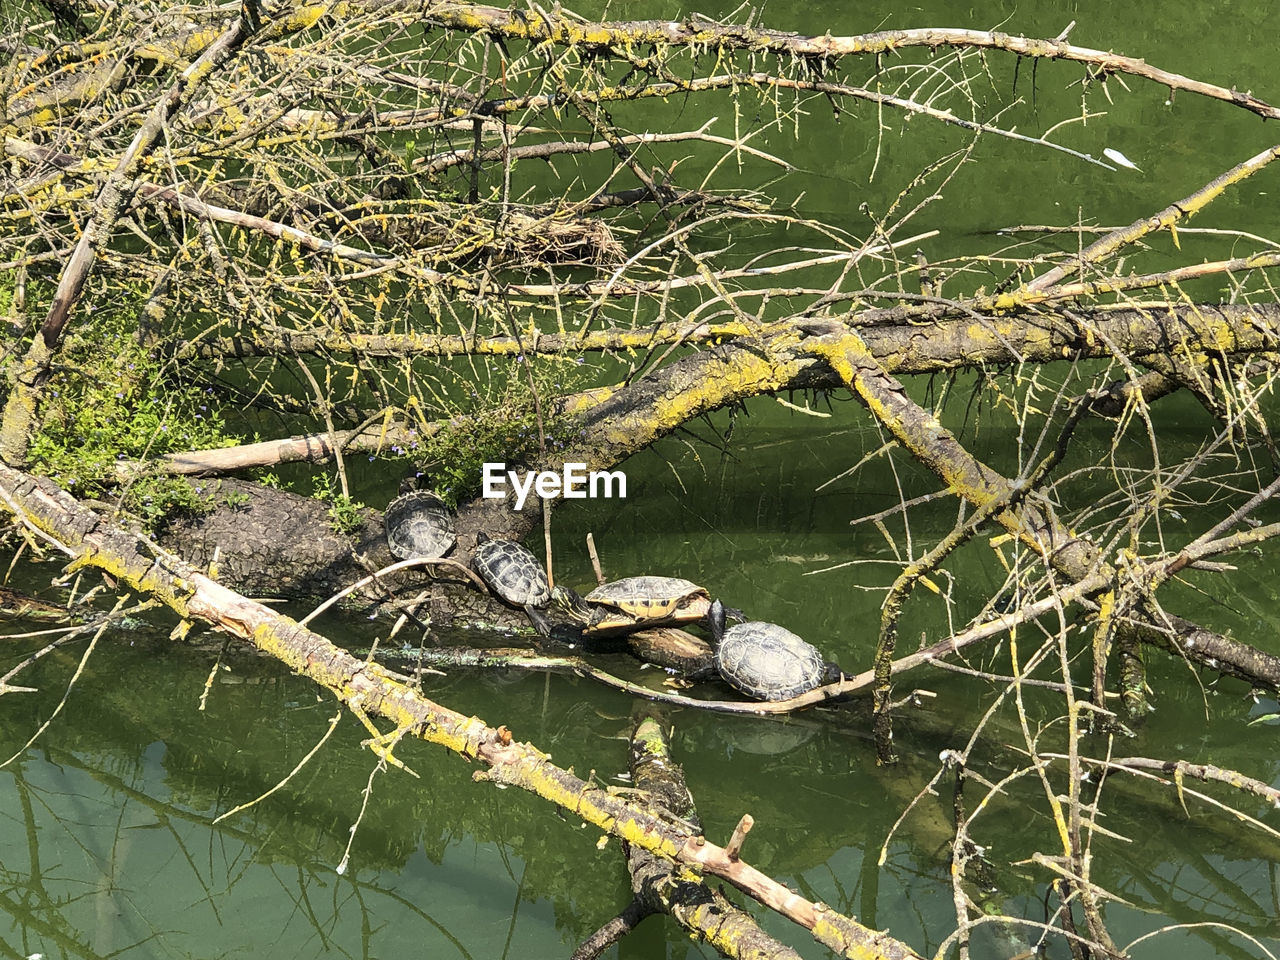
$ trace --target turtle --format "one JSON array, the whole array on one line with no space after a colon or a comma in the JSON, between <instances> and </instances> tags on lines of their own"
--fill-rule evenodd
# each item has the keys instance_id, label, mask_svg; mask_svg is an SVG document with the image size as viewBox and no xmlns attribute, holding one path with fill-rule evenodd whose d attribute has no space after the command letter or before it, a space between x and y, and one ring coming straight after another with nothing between
<instances>
[{"instance_id":1,"label":"turtle","mask_svg":"<svg viewBox=\"0 0 1280 960\"><path fill-rule=\"evenodd\" d=\"M531 551L515 540L491 539L481 533L480 540L472 555L472 567L499 598L512 606L525 608L546 606L551 597L551 591L545 572Z\"/></svg>"},{"instance_id":2,"label":"turtle","mask_svg":"<svg viewBox=\"0 0 1280 960\"><path fill-rule=\"evenodd\" d=\"M710 596L704 588L682 578L657 576L634 576L601 585L583 597L592 612L582 631L585 637L609 636L659 626L692 623L704 620L711 606ZM725 611L731 616L738 611Z\"/></svg>"},{"instance_id":3,"label":"turtle","mask_svg":"<svg viewBox=\"0 0 1280 960\"><path fill-rule=\"evenodd\" d=\"M392 554L399 559L444 557L456 543L454 516L444 501L432 492L410 489L389 502L384 512L384 522L388 546Z\"/></svg>"},{"instance_id":4,"label":"turtle","mask_svg":"<svg viewBox=\"0 0 1280 960\"><path fill-rule=\"evenodd\" d=\"M719 601L714 601L707 615L716 649L715 664L722 678L736 689L752 699L770 701L786 700L840 678L839 667L825 661L817 649L792 632L776 624L759 621L744 622L725 629L725 611Z\"/></svg>"},{"instance_id":5,"label":"turtle","mask_svg":"<svg viewBox=\"0 0 1280 960\"><path fill-rule=\"evenodd\" d=\"M524 609L535 629L544 637L567 640L575 639L581 635L581 624L589 620L594 613L573 590L558 585L551 588L542 566L532 552L516 541L490 538L482 532L472 556L472 567L499 599L512 606ZM566 627L552 622L546 611L552 600L566 612L572 623Z\"/></svg>"}]
</instances>

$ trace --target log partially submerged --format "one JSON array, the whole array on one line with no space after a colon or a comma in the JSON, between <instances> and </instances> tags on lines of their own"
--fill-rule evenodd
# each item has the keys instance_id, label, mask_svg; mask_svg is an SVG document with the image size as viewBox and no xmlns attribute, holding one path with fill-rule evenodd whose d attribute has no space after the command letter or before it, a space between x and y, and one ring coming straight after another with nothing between
<instances>
[{"instance_id":1,"label":"log partially submerged","mask_svg":"<svg viewBox=\"0 0 1280 960\"><path fill-rule=\"evenodd\" d=\"M232 478L194 482L197 489L211 500L212 509L203 515L174 517L159 542L180 552L196 568L217 569L219 581L247 596L294 599L329 597L394 562L387 543L380 511L363 509L359 528L349 535L335 532L324 502L271 487ZM439 626L483 626L510 633L532 632L526 614L506 606L488 593L480 593L466 577L445 565L383 576L356 591L356 602L383 602L397 596L414 597L421 618ZM479 507L458 518L459 548L451 557L464 564L469 558L467 543L472 544L483 523L495 537L511 535L507 512Z\"/></svg>"},{"instance_id":2,"label":"log partially submerged","mask_svg":"<svg viewBox=\"0 0 1280 960\"><path fill-rule=\"evenodd\" d=\"M625 909L579 946L571 960L592 960L647 916L657 913L667 913L697 940L708 942L724 957L757 960L800 960L796 952L763 932L753 918L736 908L722 893L709 887L701 878L681 870L673 862L634 845L623 844L634 897ZM671 758L668 738L658 718L641 714L630 739L632 782L650 810L677 818L696 830L701 830L692 796L685 782L681 768Z\"/></svg>"}]
</instances>

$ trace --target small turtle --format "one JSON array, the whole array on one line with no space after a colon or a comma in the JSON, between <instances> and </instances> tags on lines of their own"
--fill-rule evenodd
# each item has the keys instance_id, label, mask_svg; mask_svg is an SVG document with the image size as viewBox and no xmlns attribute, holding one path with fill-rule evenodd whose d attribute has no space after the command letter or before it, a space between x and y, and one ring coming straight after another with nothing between
<instances>
[{"instance_id":1,"label":"small turtle","mask_svg":"<svg viewBox=\"0 0 1280 960\"><path fill-rule=\"evenodd\" d=\"M472 567L499 598L512 606L527 608L545 606L552 595L545 572L533 554L521 544L512 540L490 539L481 533L480 541L472 555Z\"/></svg>"},{"instance_id":2,"label":"small turtle","mask_svg":"<svg viewBox=\"0 0 1280 960\"><path fill-rule=\"evenodd\" d=\"M587 594L584 598L593 611L583 631L586 637L604 636L664 625L700 622L706 617L711 605L709 594L705 589L685 579L659 576L635 576L604 584Z\"/></svg>"},{"instance_id":3,"label":"small turtle","mask_svg":"<svg viewBox=\"0 0 1280 960\"><path fill-rule=\"evenodd\" d=\"M542 566L531 552L518 542L507 540L494 540L481 533L472 556L472 567L496 595L507 604L524 609L535 629L545 637L572 641L581 636L582 626L594 613L574 591L560 586L550 587ZM545 610L553 599L558 607L565 611L572 623L567 627L551 621Z\"/></svg>"},{"instance_id":4,"label":"small turtle","mask_svg":"<svg viewBox=\"0 0 1280 960\"><path fill-rule=\"evenodd\" d=\"M406 491L402 493L388 504L384 512L384 522L388 546L392 554L400 559L421 558L438 558L446 555L456 542L454 516L442 499L431 492L413 489Z\"/></svg>"},{"instance_id":5,"label":"small turtle","mask_svg":"<svg viewBox=\"0 0 1280 960\"><path fill-rule=\"evenodd\" d=\"M756 621L741 623L725 629L725 611L718 600L711 604L708 619L716 648L715 659L716 667L724 680L750 698L768 701L786 700L838 679L841 673L836 665L827 663L817 649L795 634L776 624Z\"/></svg>"}]
</instances>

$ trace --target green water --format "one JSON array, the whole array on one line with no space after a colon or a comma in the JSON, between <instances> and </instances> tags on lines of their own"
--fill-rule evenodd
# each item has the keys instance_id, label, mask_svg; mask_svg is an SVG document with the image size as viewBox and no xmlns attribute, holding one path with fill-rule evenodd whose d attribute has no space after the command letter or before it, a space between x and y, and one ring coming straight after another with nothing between
<instances>
[{"instance_id":1,"label":"green water","mask_svg":"<svg viewBox=\"0 0 1280 960\"><path fill-rule=\"evenodd\" d=\"M0 774L0 937L13 955L167 957L280 956L560 957L622 906L630 895L616 841L597 850L598 832L562 818L535 797L471 783L472 765L422 744L405 744L398 753L421 777L381 773L361 814L373 760L359 745L365 732L347 715L319 755L270 798L214 827L211 819L279 783L322 736L337 708L272 661L234 653L212 686L204 713L197 706L214 653L169 644L162 624L156 638L143 629L106 635L52 729ZM950 788L921 804L892 839L884 868L874 867L881 846L907 803L936 770L940 750L964 745L977 707L990 702L994 687L963 678L925 674L913 679L938 697L898 726L901 766L877 768L863 708L784 723L676 710L666 714L709 837L724 840L743 812L757 819L747 847L751 862L801 891L929 952L954 926L947 866ZM879 594L855 589L887 578L877 564L806 576L836 558L887 558L890 550L878 534L850 533L846 518L877 505L855 486L814 500L812 487L830 473L834 442L860 449L860 412L845 404L834 421L802 437L794 420L763 415L739 427L733 447L740 461L690 463L683 444L668 440L632 473L641 483L622 510L599 504L557 520L563 576L587 578L586 561L571 545L590 526L610 571L665 570L698 577L757 616L787 623L852 668L867 664ZM1128 902L1106 910L1113 934L1121 943L1178 920L1227 923L1277 945L1273 843L1192 802L1186 816L1171 791L1109 781L1105 827L1133 841L1096 840L1095 880ZM633 702L582 679L459 672L426 681L428 696L508 727L577 772L622 787ZM1159 710L1139 740L1116 751L1213 762L1277 783L1273 726L1245 726L1260 711L1237 683L1201 691L1179 665L1154 658ZM1007 912L1041 920L1042 875L1010 865L1053 843L1042 795L1024 778L974 828L996 863ZM55 705L83 647L77 645L24 676L44 693L3 697L0 749L13 753ZM1187 957L1256 955L1235 936L1210 928L1158 938L1135 956L1176 949ZM613 956L712 956L663 920L650 919ZM1004 710L977 752L975 770L996 780L1015 762L1007 745L1021 743L1013 714ZM319 627L339 642L362 646L387 625L329 619ZM810 957L827 955L787 922L764 916L765 927ZM997 572L978 569L965 589L979 595L999 581ZM1030 697L1033 723L1058 715L1049 700ZM910 620L918 629L941 630L935 611ZM620 658L602 665L657 683ZM348 870L336 872L357 819ZM658 462L664 454L680 462L680 478ZM5 662L33 643L12 641ZM1258 805L1237 801L1244 811L1267 818Z\"/></svg>"},{"instance_id":2,"label":"green water","mask_svg":"<svg viewBox=\"0 0 1280 960\"><path fill-rule=\"evenodd\" d=\"M625 904L630 894L618 847L521 792L472 783L469 763L416 743L397 751L421 778L394 771L374 776L362 729L347 715L316 758L267 799L215 826L212 818L276 786L323 736L338 708L275 663L233 651L198 709L214 653L168 643L165 624L105 635L61 714L31 748L22 746L59 701L84 646L73 644L22 676L42 692L0 697L0 759L19 754L0 774L0 957L150 957L560 958ZM882 459L821 489L882 443L859 406L834 397L829 419L803 417L762 399L735 421L726 452L677 436L628 463L629 499L565 507L556 514L557 573L570 584L592 580L582 541L591 530L611 576L656 571L693 578L759 618L788 624L852 671L868 666L882 593L902 556L904 531L848 522L934 489L933 481L901 462L896 476ZM898 725L899 767L877 768L863 706L783 724L676 710L666 714L709 837L722 842L744 812L756 818L746 858L798 890L930 953L955 925L948 868L950 779L894 832L883 868L875 863L895 821L937 770L939 750L960 746L997 687L953 675L919 674L911 679L938 696ZM1112 104L1091 93L1088 106L1108 113L1057 138L1084 153L1118 148L1144 170L1111 172L1026 145L988 139L916 227L941 233L923 244L931 260L989 246L985 231L1018 223L1124 222L1158 209L1270 144L1275 128L1230 107L1130 80ZM1262 953L1227 924L1280 949L1277 843L1171 791L1109 779L1104 827L1123 838L1095 839L1094 880L1124 901L1105 908L1111 933L1120 944L1173 923L1211 924L1146 940L1135 957L1251 957ZM958 26L1053 37L1074 18L1073 43L1126 52L1175 71L1280 100L1272 63L1280 16L1270 4L857 4L772 4L764 12L769 25L839 34L891 27ZM881 212L929 158L967 138L918 119L874 137L874 110L863 105L836 121L815 107L799 139L775 130L760 142L802 168L771 192L860 236L870 225L859 204ZM622 787L633 702L581 679L456 671L426 683L431 698L512 730L579 772ZM1151 664L1158 709L1139 740L1117 744L1116 752L1214 763L1280 784L1274 725L1247 723L1278 706L1156 655ZM1044 870L1016 862L1057 850L1040 785L1024 777L974 827L996 865L1006 913L1043 920ZM1169 594L1180 610L1274 651L1277 617L1274 562L1246 558L1228 593L1209 579ZM1078 103L1080 67L1045 64L1036 71L989 56L1000 96L1027 99L1005 119L1031 135ZM1241 186L1195 224L1275 232L1274 175ZM665 920L650 919L609 956L626 958L714 956ZM1005 577L986 547L969 548L953 595L957 624L974 613ZM1021 734L1010 708L999 711L974 759L977 772L995 781L1016 764ZM637 126L732 117L724 98L615 110ZM949 629L942 602L922 595L907 612L902 644ZM1166 453L1199 441L1204 415L1173 401ZM977 452L1000 464L1012 441L1008 428L966 421ZM325 619L318 628L339 642L362 648L386 624ZM914 514L912 534L927 544L951 526L955 508L943 502ZM766 914L762 924L808 957L828 956L799 929ZM389 496L395 480L374 472L354 480L370 503ZM1104 448L1110 427L1086 427L1076 463ZM1222 791L1209 791L1277 828L1276 813ZM0 668L16 662L40 640L3 640ZM1053 700L1028 696L1033 724L1059 716ZM655 3L611 16L673 16L676 5ZM1007 956L994 934L981 934L974 956ZM1219 256L1224 242L1186 238L1183 249ZM754 186L770 174L750 163L730 176ZM971 665L1007 671L1007 654L976 655ZM758 249L795 240L765 232L741 241ZM655 683L660 679L620 660L607 665Z\"/></svg>"}]
</instances>

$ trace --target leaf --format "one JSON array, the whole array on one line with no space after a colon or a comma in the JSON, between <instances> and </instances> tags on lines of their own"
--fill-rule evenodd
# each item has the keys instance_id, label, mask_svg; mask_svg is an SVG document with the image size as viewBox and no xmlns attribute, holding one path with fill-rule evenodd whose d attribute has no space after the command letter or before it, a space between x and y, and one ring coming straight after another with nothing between
<instances>
[{"instance_id":1,"label":"leaf","mask_svg":"<svg viewBox=\"0 0 1280 960\"><path fill-rule=\"evenodd\" d=\"M1105 148L1102 155L1119 166L1141 172L1140 168L1120 152L1111 148Z\"/></svg>"}]
</instances>

